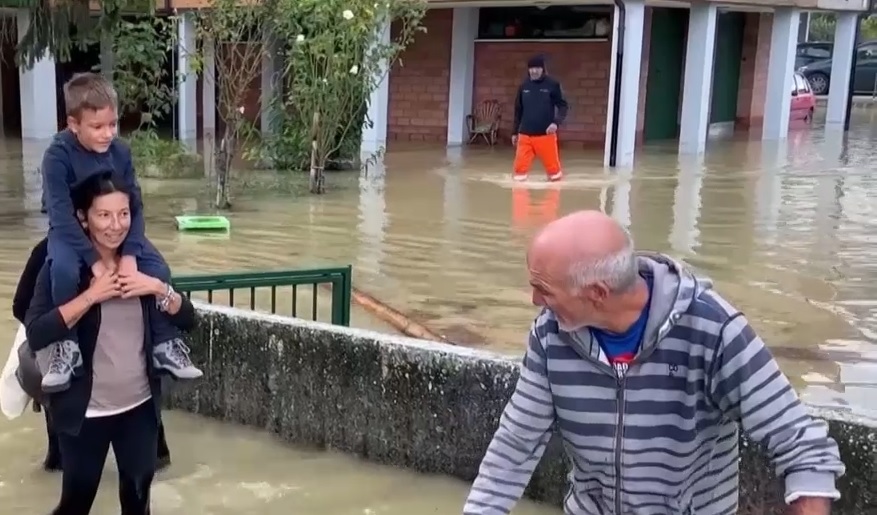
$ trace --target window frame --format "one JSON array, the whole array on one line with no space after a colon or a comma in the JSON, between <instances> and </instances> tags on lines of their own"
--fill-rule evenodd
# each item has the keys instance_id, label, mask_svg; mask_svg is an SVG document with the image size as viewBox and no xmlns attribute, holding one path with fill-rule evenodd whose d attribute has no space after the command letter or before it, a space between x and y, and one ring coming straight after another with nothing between
<instances>
[{"instance_id":1,"label":"window frame","mask_svg":"<svg viewBox=\"0 0 877 515\"><path fill-rule=\"evenodd\" d=\"M596 5L551 5L544 8L536 6L480 7L476 41L502 42L507 41L547 41L570 42L609 41L612 35L612 10L608 7ZM556 32L581 30L593 20L595 27L594 35L577 34L557 35ZM609 29L605 35L596 35L597 24L604 20ZM570 22L571 18L582 25L575 27L557 27L558 23ZM501 34L497 29L497 25L504 26ZM545 31L554 31L555 34L545 35ZM509 35L509 29L515 32ZM548 24L554 24L550 28Z\"/></svg>"}]
</instances>

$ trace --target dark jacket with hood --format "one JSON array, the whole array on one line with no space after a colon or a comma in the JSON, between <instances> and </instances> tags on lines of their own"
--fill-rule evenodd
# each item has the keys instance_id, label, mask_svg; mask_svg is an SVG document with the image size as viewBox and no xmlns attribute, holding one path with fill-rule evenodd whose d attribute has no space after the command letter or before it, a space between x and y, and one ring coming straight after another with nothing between
<instances>
[{"instance_id":1,"label":"dark jacket with hood","mask_svg":"<svg viewBox=\"0 0 877 515\"><path fill-rule=\"evenodd\" d=\"M534 136L546 135L548 126L553 123L560 126L566 118L568 110L568 105L563 95L562 88L558 81L548 76L545 70L544 59L540 57L534 57L528 61L528 68L542 68L543 72L541 77L535 80L528 78L522 83L517 94L515 103L513 133Z\"/></svg>"}]
</instances>

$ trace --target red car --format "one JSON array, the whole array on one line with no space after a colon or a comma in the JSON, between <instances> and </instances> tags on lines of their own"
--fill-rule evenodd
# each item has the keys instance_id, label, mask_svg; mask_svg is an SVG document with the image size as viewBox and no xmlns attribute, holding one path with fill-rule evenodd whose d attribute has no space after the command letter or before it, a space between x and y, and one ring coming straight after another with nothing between
<instances>
[{"instance_id":1,"label":"red car","mask_svg":"<svg viewBox=\"0 0 877 515\"><path fill-rule=\"evenodd\" d=\"M795 71L791 96L790 121L802 120L806 122L812 121L816 103L816 100L808 81L802 74Z\"/></svg>"}]
</instances>

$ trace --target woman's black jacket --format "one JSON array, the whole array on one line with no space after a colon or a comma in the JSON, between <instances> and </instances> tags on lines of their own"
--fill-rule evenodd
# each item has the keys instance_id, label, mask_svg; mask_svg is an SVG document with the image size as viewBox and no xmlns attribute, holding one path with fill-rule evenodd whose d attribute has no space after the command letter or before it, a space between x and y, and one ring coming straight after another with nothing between
<instances>
[{"instance_id":1,"label":"woman's black jacket","mask_svg":"<svg viewBox=\"0 0 877 515\"><path fill-rule=\"evenodd\" d=\"M48 238L43 238L40 242L35 245L20 277L13 299L12 307L14 318L24 325L26 313L31 302L37 277L46 260L48 251Z\"/></svg>"},{"instance_id":2,"label":"woman's black jacket","mask_svg":"<svg viewBox=\"0 0 877 515\"><path fill-rule=\"evenodd\" d=\"M76 435L81 427L91 396L94 353L100 326L101 314L100 304L89 310L74 327L79 339L83 362L83 376L72 379L69 390L49 395L47 408L55 431ZM33 290L33 296L25 317L26 332L29 346L36 352L55 342L68 338L69 331L52 299L52 287L48 264L44 264L37 276ZM189 331L195 324L194 308L186 297L182 295L182 307L176 315L163 314L157 307L155 296L142 296L141 300L144 324L144 334L131 337L142 337L146 359L144 364L149 380L153 407L160 422L161 381L153 367L153 346L150 320L156 317L167 316L180 330ZM79 292L86 291L93 275L87 266L82 268Z\"/></svg>"}]
</instances>

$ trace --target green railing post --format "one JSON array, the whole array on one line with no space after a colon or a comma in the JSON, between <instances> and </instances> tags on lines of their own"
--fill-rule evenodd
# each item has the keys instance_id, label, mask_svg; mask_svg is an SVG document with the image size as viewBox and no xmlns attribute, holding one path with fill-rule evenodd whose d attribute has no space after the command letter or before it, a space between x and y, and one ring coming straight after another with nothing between
<instances>
[{"instance_id":1,"label":"green railing post","mask_svg":"<svg viewBox=\"0 0 877 515\"><path fill-rule=\"evenodd\" d=\"M352 294L352 266L348 266L337 278L333 279L332 286L332 323L336 325L350 326L350 317Z\"/></svg>"},{"instance_id":2,"label":"green railing post","mask_svg":"<svg viewBox=\"0 0 877 515\"><path fill-rule=\"evenodd\" d=\"M193 292L206 292L209 304L214 302L214 292L224 290L228 292L229 305L234 306L235 290L240 289L249 290L249 309L256 309L256 292L258 288L270 288L271 313L277 313L277 288L286 286L292 288L292 316L298 316L297 311L298 286L312 286L313 296L311 300L311 318L317 320L317 311L318 285L327 284L332 286L331 324L350 326L350 304L352 300L352 265L346 267L318 269L225 274L196 275L177 277L172 280L175 288L190 298Z\"/></svg>"}]
</instances>

